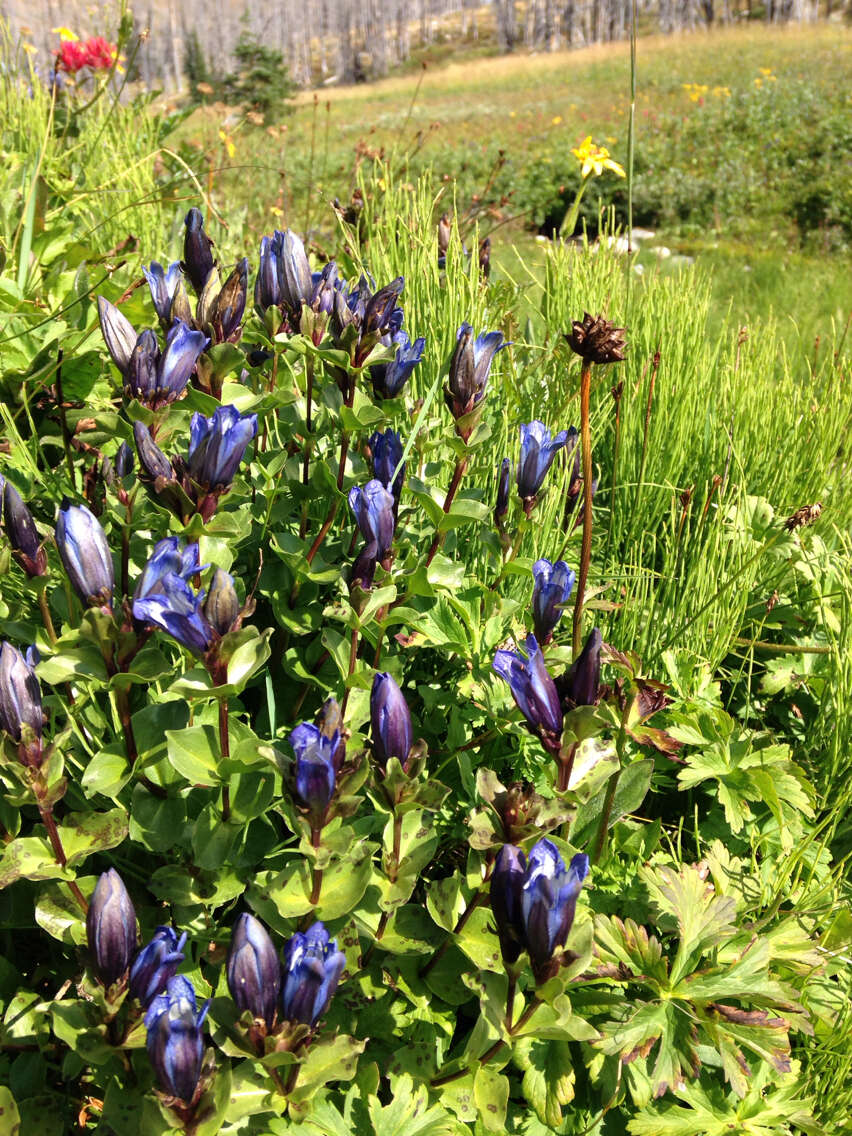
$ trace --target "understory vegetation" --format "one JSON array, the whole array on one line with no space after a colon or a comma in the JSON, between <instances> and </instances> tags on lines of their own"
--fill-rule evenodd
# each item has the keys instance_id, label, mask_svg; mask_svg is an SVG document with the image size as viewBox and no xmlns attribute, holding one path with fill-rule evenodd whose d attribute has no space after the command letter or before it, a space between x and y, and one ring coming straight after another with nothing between
<instances>
[{"instance_id":1,"label":"understory vegetation","mask_svg":"<svg viewBox=\"0 0 852 1136\"><path fill-rule=\"evenodd\" d=\"M589 134L626 165L624 117L577 98L575 115L545 67L533 111L513 91L474 144L408 146L431 107L393 91L342 96L328 113L350 123L324 138L321 106L276 127L157 112L148 104L56 92L7 66L0 89L0 134L7 176L0 200L0 929L0 1132L321 1136L832 1134L852 1131L852 923L848 864L852 843L852 493L849 488L852 391L841 261L849 240L849 95L831 86L839 58L821 27L761 50L756 32L741 33L738 61L690 41L650 60L639 106L632 221L687 244L712 230L753 257L768 225L805 265L786 292L757 272L749 317L703 265L619 252L627 179L601 175L584 192L574 241L556 235L581 186L576 149ZM350 152L368 106L401 132L400 146ZM621 109L620 63L589 60L582 80ZM547 243L500 244L498 225L509 214L552 229ZM831 279L829 302L802 295L818 256ZM820 342L785 327L802 310ZM459 93L446 78L439 96L455 107Z\"/></svg>"}]
</instances>

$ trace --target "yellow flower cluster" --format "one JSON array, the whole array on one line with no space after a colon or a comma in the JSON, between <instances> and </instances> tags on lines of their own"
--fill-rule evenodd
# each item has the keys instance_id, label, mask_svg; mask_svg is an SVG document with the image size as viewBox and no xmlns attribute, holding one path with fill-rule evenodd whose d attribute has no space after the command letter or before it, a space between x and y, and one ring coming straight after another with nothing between
<instances>
[{"instance_id":1,"label":"yellow flower cluster","mask_svg":"<svg viewBox=\"0 0 852 1136\"><path fill-rule=\"evenodd\" d=\"M725 86L713 86L711 89L708 85L702 84L685 83L681 85L688 95L691 101L697 102L705 98L708 94L718 98L725 98L731 96L731 89Z\"/></svg>"},{"instance_id":2,"label":"yellow flower cluster","mask_svg":"<svg viewBox=\"0 0 852 1136\"><path fill-rule=\"evenodd\" d=\"M600 176L605 169L609 170L621 177L626 177L623 167L611 158L609 150L593 143L591 136L587 136L578 148L572 148L572 153L582 165L581 175L584 180L591 175Z\"/></svg>"}]
</instances>

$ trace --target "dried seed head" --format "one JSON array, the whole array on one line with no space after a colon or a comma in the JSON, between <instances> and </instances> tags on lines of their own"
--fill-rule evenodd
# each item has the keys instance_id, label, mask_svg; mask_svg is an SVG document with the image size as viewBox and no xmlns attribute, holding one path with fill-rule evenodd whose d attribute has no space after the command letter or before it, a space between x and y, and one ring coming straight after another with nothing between
<instances>
[{"instance_id":1,"label":"dried seed head","mask_svg":"<svg viewBox=\"0 0 852 1136\"><path fill-rule=\"evenodd\" d=\"M588 313L584 313L583 321L573 321L571 334L565 337L573 351L579 355L588 363L605 364L624 360L626 348L624 328L618 328L601 316L593 317Z\"/></svg>"},{"instance_id":2,"label":"dried seed head","mask_svg":"<svg viewBox=\"0 0 852 1136\"><path fill-rule=\"evenodd\" d=\"M784 523L784 528L788 531L792 532L801 527L807 526L816 522L820 516L822 511L822 503L818 502L812 505L802 507L792 514Z\"/></svg>"}]
</instances>

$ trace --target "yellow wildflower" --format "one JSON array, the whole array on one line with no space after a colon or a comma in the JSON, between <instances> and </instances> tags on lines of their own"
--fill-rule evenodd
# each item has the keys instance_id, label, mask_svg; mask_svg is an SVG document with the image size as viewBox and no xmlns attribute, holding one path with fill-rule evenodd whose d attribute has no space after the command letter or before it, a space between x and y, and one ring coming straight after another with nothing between
<instances>
[{"instance_id":1,"label":"yellow wildflower","mask_svg":"<svg viewBox=\"0 0 852 1136\"><path fill-rule=\"evenodd\" d=\"M27 43L22 43L21 46L22 50L29 55L33 55L36 54L38 49L34 45Z\"/></svg>"},{"instance_id":2,"label":"yellow wildflower","mask_svg":"<svg viewBox=\"0 0 852 1136\"><path fill-rule=\"evenodd\" d=\"M626 177L623 167L611 159L608 149L596 145L592 140L591 136L587 136L578 148L572 149L572 153L582 165L581 175L584 180L591 175L600 176L605 169L609 170L621 177Z\"/></svg>"},{"instance_id":3,"label":"yellow wildflower","mask_svg":"<svg viewBox=\"0 0 852 1136\"><path fill-rule=\"evenodd\" d=\"M59 35L62 42L78 42L79 38L72 30L64 26L60 26L52 29L52 32Z\"/></svg>"},{"instance_id":4,"label":"yellow wildflower","mask_svg":"<svg viewBox=\"0 0 852 1136\"><path fill-rule=\"evenodd\" d=\"M224 130L220 129L218 133L220 139L224 144L228 157L232 159L235 155L236 149L232 139Z\"/></svg>"},{"instance_id":5,"label":"yellow wildflower","mask_svg":"<svg viewBox=\"0 0 852 1136\"><path fill-rule=\"evenodd\" d=\"M562 123L563 120L561 115L557 115L552 118L551 123L553 126L557 126Z\"/></svg>"}]
</instances>

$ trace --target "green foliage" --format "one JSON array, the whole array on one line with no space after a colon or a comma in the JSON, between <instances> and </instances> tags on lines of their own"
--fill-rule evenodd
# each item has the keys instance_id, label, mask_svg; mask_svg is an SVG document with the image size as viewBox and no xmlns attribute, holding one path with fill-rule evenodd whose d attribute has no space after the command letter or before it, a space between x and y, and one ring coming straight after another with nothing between
<instances>
[{"instance_id":1,"label":"green foliage","mask_svg":"<svg viewBox=\"0 0 852 1136\"><path fill-rule=\"evenodd\" d=\"M354 371L346 352L248 312L239 342L212 346L198 370L223 375L222 402L259 415L258 434L212 518L179 520L135 474L110 482L101 472L142 413L99 341L94 295L104 292L137 328L156 324L146 292L129 290L145 262L178 260L180 208L130 209L95 229L95 203L66 182L80 138L95 162L97 130L153 190L147 135L111 133L140 111L82 118L64 143L47 129L40 94L3 125L19 180L4 202L2 472L26 497L46 547L48 576L29 580L3 535L0 630L15 645L38 644L48 753L35 773L7 734L0 755L0 917L7 932L0 970L0 1120L29 1132L87 1131L425 1136L723 1132L813 1134L840 1131L847 1120L852 1000L848 973L852 588L851 501L846 475L852 396L842 380L848 351L839 338L807 369L785 359L772 325L708 336L708 283L698 272L641 278L607 249L552 247L540 280L479 279L454 227L444 269L437 264L433 183L362 175L363 212L335 243L347 281L368 269L379 285L404 274L405 328L427 337L426 355L397 399L374 400L364 374L347 406L340 389ZM590 402L596 494L586 625L599 624L607 643L601 704L569 713L563 743L577 744L569 789L559 791L554 760L526 727L492 665L495 651L530 630L531 565L542 555L579 565L581 531L565 504L573 463L558 457L529 519L514 499L502 535L493 528L494 474L504 454L517 459L518 425L537 417L555 429L578 423L579 365L562 338L582 312L603 310L628 328L628 360L595 375ZM156 1091L138 1004L95 980L81 905L109 866L124 876L146 940L162 922L188 932L184 973L209 1007L202 1090L189 1118ZM316 1028L259 1037L229 998L224 965L232 925L247 910L266 923L276 947L321 918L346 956L341 986ZM495 854L509 836L527 850L547 834L565 859L584 851L594 859L559 966L536 986L526 958L504 967L488 899ZM217 667L131 619L130 601L155 542L169 535L199 540L204 586L214 565L233 574L244 614L218 647ZM368 436L390 426L400 431L408 460L392 560L378 566L371 593L349 594L354 532L344 493L370 479ZM96 507L118 570L115 613L83 609L69 588L50 534L63 496ZM320 838L295 790L289 732L333 694L345 706L346 760ZM514 344L496 357L480 424L466 443L454 432L441 394L461 321L502 330ZM381 769L370 753L370 690L376 669L396 676L423 744ZM159 414L157 442L170 457L186 453L192 414L216 409L211 393L194 386ZM220 267L256 251L206 213ZM549 671L560 677L571 663L569 611L545 651ZM114 266L103 232L124 226L145 236ZM784 518L820 500L823 512L798 528ZM443 508L460 457L466 461L460 493ZM337 481L342 431L350 435L341 489Z\"/></svg>"},{"instance_id":2,"label":"green foliage","mask_svg":"<svg viewBox=\"0 0 852 1136\"><path fill-rule=\"evenodd\" d=\"M246 108L262 114L282 114L292 110L290 102L297 88L289 75L281 52L268 46L251 33L244 29L233 49L237 62L237 70L227 75L222 82L222 95L226 101L239 104Z\"/></svg>"}]
</instances>

